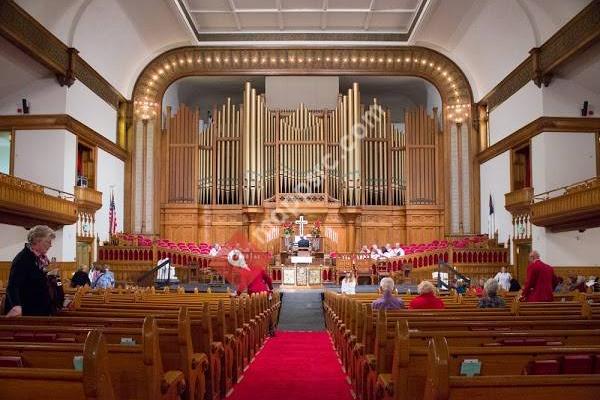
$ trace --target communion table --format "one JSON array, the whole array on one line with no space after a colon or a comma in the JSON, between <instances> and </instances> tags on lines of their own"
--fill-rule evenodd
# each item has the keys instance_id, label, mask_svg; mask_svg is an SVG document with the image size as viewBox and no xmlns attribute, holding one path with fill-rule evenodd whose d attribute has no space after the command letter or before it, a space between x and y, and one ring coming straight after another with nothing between
<instances>
[{"instance_id":1,"label":"communion table","mask_svg":"<svg viewBox=\"0 0 600 400\"><path fill-rule=\"evenodd\" d=\"M315 265L298 263L298 264L287 265L282 268L282 284L286 286L320 286L322 283L322 267ZM297 257L300 258L313 258L311 257Z\"/></svg>"}]
</instances>

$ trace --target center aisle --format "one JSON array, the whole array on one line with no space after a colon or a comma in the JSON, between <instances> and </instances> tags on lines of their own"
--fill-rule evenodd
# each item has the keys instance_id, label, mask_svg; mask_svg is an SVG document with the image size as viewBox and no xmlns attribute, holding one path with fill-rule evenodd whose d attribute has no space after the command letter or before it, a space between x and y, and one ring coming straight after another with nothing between
<instances>
[{"instance_id":1,"label":"center aisle","mask_svg":"<svg viewBox=\"0 0 600 400\"><path fill-rule=\"evenodd\" d=\"M277 332L277 335L269 340L245 373L242 381L234 387L234 391L228 399L235 400L252 400L256 399L267 400L304 400L308 399L333 400L351 400L350 387L346 380L329 336L326 332Z\"/></svg>"}]
</instances>

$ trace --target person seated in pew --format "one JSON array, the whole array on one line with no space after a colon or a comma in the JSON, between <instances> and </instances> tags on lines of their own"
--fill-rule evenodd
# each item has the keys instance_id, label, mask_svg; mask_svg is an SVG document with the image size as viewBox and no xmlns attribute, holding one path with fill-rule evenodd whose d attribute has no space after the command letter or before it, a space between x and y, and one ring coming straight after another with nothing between
<instances>
[{"instance_id":1,"label":"person seated in pew","mask_svg":"<svg viewBox=\"0 0 600 400\"><path fill-rule=\"evenodd\" d=\"M71 279L70 286L73 288L86 286L86 285L91 287L91 282L89 278L89 267L86 265L82 265L73 275Z\"/></svg>"},{"instance_id":2,"label":"person seated in pew","mask_svg":"<svg viewBox=\"0 0 600 400\"><path fill-rule=\"evenodd\" d=\"M456 283L456 285L455 289L457 293L462 295L466 294L467 290L467 287L463 279L458 279Z\"/></svg>"},{"instance_id":3,"label":"person seated in pew","mask_svg":"<svg viewBox=\"0 0 600 400\"><path fill-rule=\"evenodd\" d=\"M109 270L108 266L100 266L99 273L92 284L92 288L101 288L105 289L110 288L114 288L115 284L114 274Z\"/></svg>"},{"instance_id":4,"label":"person seated in pew","mask_svg":"<svg viewBox=\"0 0 600 400\"><path fill-rule=\"evenodd\" d=\"M5 306L6 317L31 316L50 316L52 312L52 301L49 290L47 272L49 261L47 254L56 236L52 229L44 225L39 225L31 228L27 235L27 242L24 247L15 257L12 262L6 291Z\"/></svg>"},{"instance_id":5,"label":"person seated in pew","mask_svg":"<svg viewBox=\"0 0 600 400\"><path fill-rule=\"evenodd\" d=\"M353 271L348 271L345 276L341 283L341 293L344 294L356 294L356 285L357 283L356 278Z\"/></svg>"},{"instance_id":6,"label":"person seated in pew","mask_svg":"<svg viewBox=\"0 0 600 400\"><path fill-rule=\"evenodd\" d=\"M403 248L401 247L399 242L397 242L394 247L393 250L396 257L400 256L404 256L405 254L405 252Z\"/></svg>"},{"instance_id":7,"label":"person seated in pew","mask_svg":"<svg viewBox=\"0 0 600 400\"><path fill-rule=\"evenodd\" d=\"M422 281L417 288L419 295L412 300L409 304L409 309L444 309L445 305L443 301L437 297L434 293L435 289L432 283L428 281Z\"/></svg>"},{"instance_id":8,"label":"person seated in pew","mask_svg":"<svg viewBox=\"0 0 600 400\"><path fill-rule=\"evenodd\" d=\"M212 247L209 252L209 256L213 257L217 256L221 248L221 246L217 243L215 243Z\"/></svg>"},{"instance_id":9,"label":"person seated in pew","mask_svg":"<svg viewBox=\"0 0 600 400\"><path fill-rule=\"evenodd\" d=\"M557 277L556 282L557 282L554 288L554 293L563 293L568 292L568 284L565 284L564 280L561 276Z\"/></svg>"},{"instance_id":10,"label":"person seated in pew","mask_svg":"<svg viewBox=\"0 0 600 400\"><path fill-rule=\"evenodd\" d=\"M480 300L478 304L478 308L497 308L507 306L503 298L497 295L497 292L499 288L499 284L494 278L490 278L485 282L484 287L484 296Z\"/></svg>"},{"instance_id":11,"label":"person seated in pew","mask_svg":"<svg viewBox=\"0 0 600 400\"><path fill-rule=\"evenodd\" d=\"M585 284L585 277L581 276L569 276L569 291L578 291L582 293L586 293L587 289L586 285Z\"/></svg>"},{"instance_id":12,"label":"person seated in pew","mask_svg":"<svg viewBox=\"0 0 600 400\"><path fill-rule=\"evenodd\" d=\"M393 279L389 277L384 277L380 282L380 287L381 297L375 300L372 304L372 309L377 310L387 310L400 309L404 308L404 302L399 298L393 296L393 292L395 288L395 283Z\"/></svg>"},{"instance_id":13,"label":"person seated in pew","mask_svg":"<svg viewBox=\"0 0 600 400\"><path fill-rule=\"evenodd\" d=\"M373 244L371 247L371 259L376 260L380 258L383 254L376 244Z\"/></svg>"},{"instance_id":14,"label":"person seated in pew","mask_svg":"<svg viewBox=\"0 0 600 400\"><path fill-rule=\"evenodd\" d=\"M517 292L521 290L521 286L517 279L516 278L512 278L510 282L509 292Z\"/></svg>"},{"instance_id":15,"label":"person seated in pew","mask_svg":"<svg viewBox=\"0 0 600 400\"><path fill-rule=\"evenodd\" d=\"M494 278L499 284L502 289L508 291L510 288L510 282L512 278L511 274L508 272L506 266L502 266L501 271L496 274Z\"/></svg>"},{"instance_id":16,"label":"person seated in pew","mask_svg":"<svg viewBox=\"0 0 600 400\"><path fill-rule=\"evenodd\" d=\"M382 256L388 258L395 257L395 252L394 252L390 243L387 243L382 249Z\"/></svg>"},{"instance_id":17,"label":"person seated in pew","mask_svg":"<svg viewBox=\"0 0 600 400\"><path fill-rule=\"evenodd\" d=\"M556 285L557 279L554 273L554 269L540 260L540 254L535 250L530 253L529 258L530 263L527 269L527 277L520 300L527 302L553 302L553 290Z\"/></svg>"}]
</instances>

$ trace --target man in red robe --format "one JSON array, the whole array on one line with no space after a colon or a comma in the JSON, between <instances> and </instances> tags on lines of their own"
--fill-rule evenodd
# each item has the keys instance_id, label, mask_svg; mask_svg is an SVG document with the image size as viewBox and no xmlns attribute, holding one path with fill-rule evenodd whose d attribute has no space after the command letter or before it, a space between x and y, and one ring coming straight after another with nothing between
<instances>
[{"instance_id":1,"label":"man in red robe","mask_svg":"<svg viewBox=\"0 0 600 400\"><path fill-rule=\"evenodd\" d=\"M540 260L540 254L536 251L532 251L529 256L530 263L527 269L527 279L523 288L521 300L527 302L553 302L553 290L555 285L556 279L553 268Z\"/></svg>"}]
</instances>

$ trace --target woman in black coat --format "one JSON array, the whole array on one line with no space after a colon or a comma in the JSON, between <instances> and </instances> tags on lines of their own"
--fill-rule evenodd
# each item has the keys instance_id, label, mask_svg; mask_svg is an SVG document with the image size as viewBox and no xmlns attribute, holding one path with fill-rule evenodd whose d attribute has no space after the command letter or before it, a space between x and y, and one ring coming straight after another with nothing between
<instances>
[{"instance_id":1,"label":"woman in black coat","mask_svg":"<svg viewBox=\"0 0 600 400\"><path fill-rule=\"evenodd\" d=\"M47 277L47 269L49 261L46 255L55 237L53 230L46 226L41 225L34 227L29 231L24 249L17 254L12 263L6 293L6 300L5 311L7 317L26 316L47 316L52 314L52 302L50 296Z\"/></svg>"}]
</instances>

